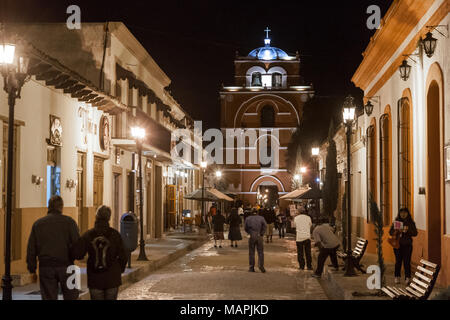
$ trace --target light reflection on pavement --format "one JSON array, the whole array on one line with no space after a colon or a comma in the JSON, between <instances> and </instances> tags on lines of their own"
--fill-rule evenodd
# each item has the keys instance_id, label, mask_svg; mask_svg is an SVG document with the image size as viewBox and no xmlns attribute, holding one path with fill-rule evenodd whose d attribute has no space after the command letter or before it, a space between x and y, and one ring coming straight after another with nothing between
<instances>
[{"instance_id":1,"label":"light reflection on pavement","mask_svg":"<svg viewBox=\"0 0 450 320\"><path fill-rule=\"evenodd\" d=\"M213 240L168 265L154 272L144 279L134 284L123 291L119 294L119 300L191 300L258 300L275 299L279 300L328 299L317 280L311 277L311 271L301 271L298 267L295 242L293 238L281 239L274 237L272 243L264 244L266 274L261 273L257 267L255 273L248 272L248 253L247 238L239 242L239 248L231 248L228 241L223 243L223 248L214 248Z\"/></svg>"}]
</instances>

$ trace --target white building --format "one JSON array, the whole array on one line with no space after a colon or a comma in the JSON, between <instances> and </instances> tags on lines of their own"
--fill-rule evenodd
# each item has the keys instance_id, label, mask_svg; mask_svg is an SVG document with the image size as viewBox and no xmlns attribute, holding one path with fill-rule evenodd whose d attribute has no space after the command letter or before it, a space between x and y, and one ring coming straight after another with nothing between
<instances>
[{"instance_id":1,"label":"white building","mask_svg":"<svg viewBox=\"0 0 450 320\"><path fill-rule=\"evenodd\" d=\"M139 200L136 173L138 161L136 144L129 129L135 125L145 128L147 135L143 142L144 235L148 238L159 238L166 231L180 223L180 211L184 209L199 210L191 201L178 201L183 194L193 191L199 184L199 171L192 161L173 159L170 153L172 132L178 128L188 128L192 133L193 121L166 90L171 81L123 23L84 23L81 30L70 30L63 24L6 25L7 35L18 34L23 41L22 48L30 58L29 72L31 77L22 90L21 98L17 100L15 118L15 155L13 213L12 274L26 273L26 247L32 224L47 213L47 201L52 194L61 194L65 203L64 213L74 218L82 232L93 226L96 209L101 205L111 206L113 213L110 226L119 228L121 214L130 211L138 213ZM1 164L2 168L1 180L3 193L0 212L0 234L4 234L4 226L6 183L8 106L6 93L2 91L0 95L0 137L3 141ZM4 271L4 236L0 236L0 274Z\"/></svg>"}]
</instances>

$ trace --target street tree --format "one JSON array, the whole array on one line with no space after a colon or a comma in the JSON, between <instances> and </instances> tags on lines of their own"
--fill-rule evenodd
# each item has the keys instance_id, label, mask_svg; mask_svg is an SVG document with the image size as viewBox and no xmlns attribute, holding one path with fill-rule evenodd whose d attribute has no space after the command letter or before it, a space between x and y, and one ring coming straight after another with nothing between
<instances>
[{"instance_id":1,"label":"street tree","mask_svg":"<svg viewBox=\"0 0 450 320\"><path fill-rule=\"evenodd\" d=\"M325 213L331 217L333 217L333 214L337 207L338 197L338 183L337 160L337 155L336 144L333 138L334 134L334 127L333 120L331 120L329 129L328 140L328 144L326 160L326 171L323 192L323 202Z\"/></svg>"}]
</instances>

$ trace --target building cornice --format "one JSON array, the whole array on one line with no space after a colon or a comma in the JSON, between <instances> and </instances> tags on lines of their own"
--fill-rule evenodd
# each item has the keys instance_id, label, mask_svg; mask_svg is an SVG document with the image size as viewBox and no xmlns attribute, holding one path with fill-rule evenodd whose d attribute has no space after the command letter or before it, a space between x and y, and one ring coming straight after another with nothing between
<instances>
[{"instance_id":1,"label":"building cornice","mask_svg":"<svg viewBox=\"0 0 450 320\"><path fill-rule=\"evenodd\" d=\"M381 27L371 39L369 44L363 54L363 60L353 76L352 81L355 85L365 91L393 56L411 32L416 28L418 23L431 7L436 0L396 0L391 6L382 21ZM426 24L436 24L443 19L448 12L448 1L444 0L442 4L432 17ZM427 31L426 27L424 26L409 43L402 53L403 54L411 54L415 49L419 40ZM404 57L400 55L391 65L380 80L384 84L397 69ZM378 88L381 87L379 81L374 87Z\"/></svg>"}]
</instances>

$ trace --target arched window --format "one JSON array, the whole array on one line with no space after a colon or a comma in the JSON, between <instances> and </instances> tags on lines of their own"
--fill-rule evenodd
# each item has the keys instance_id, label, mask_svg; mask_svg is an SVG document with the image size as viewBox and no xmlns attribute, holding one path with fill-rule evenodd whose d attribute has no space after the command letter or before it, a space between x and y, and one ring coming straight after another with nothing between
<instances>
[{"instance_id":1,"label":"arched window","mask_svg":"<svg viewBox=\"0 0 450 320\"><path fill-rule=\"evenodd\" d=\"M281 88L282 86L282 74L278 72L274 72L272 75L272 87L277 88Z\"/></svg>"},{"instance_id":2,"label":"arched window","mask_svg":"<svg viewBox=\"0 0 450 320\"><path fill-rule=\"evenodd\" d=\"M385 113L380 118L380 208L383 215L383 222L385 226L389 225L391 221L391 153L390 146L391 132L390 128L391 122L389 114Z\"/></svg>"},{"instance_id":3,"label":"arched window","mask_svg":"<svg viewBox=\"0 0 450 320\"><path fill-rule=\"evenodd\" d=\"M376 202L376 176L377 172L376 155L376 149L377 147L376 142L376 138L375 123L367 128L367 141L366 150L367 182L368 205L367 210L367 222L373 222L373 218L370 214L370 194Z\"/></svg>"},{"instance_id":4,"label":"arched window","mask_svg":"<svg viewBox=\"0 0 450 320\"><path fill-rule=\"evenodd\" d=\"M261 127L274 127L275 123L275 113L273 107L269 105L265 105L261 110L261 116L260 123Z\"/></svg>"},{"instance_id":5,"label":"arched window","mask_svg":"<svg viewBox=\"0 0 450 320\"><path fill-rule=\"evenodd\" d=\"M398 101L398 174L398 202L399 208L407 207L412 213L412 203L411 198L412 192L411 157L411 143L410 139L411 135L410 120L410 106L409 99L404 97Z\"/></svg>"},{"instance_id":6,"label":"arched window","mask_svg":"<svg viewBox=\"0 0 450 320\"><path fill-rule=\"evenodd\" d=\"M252 77L251 86L262 86L261 73L259 72L254 72L253 74L252 72Z\"/></svg>"}]
</instances>

